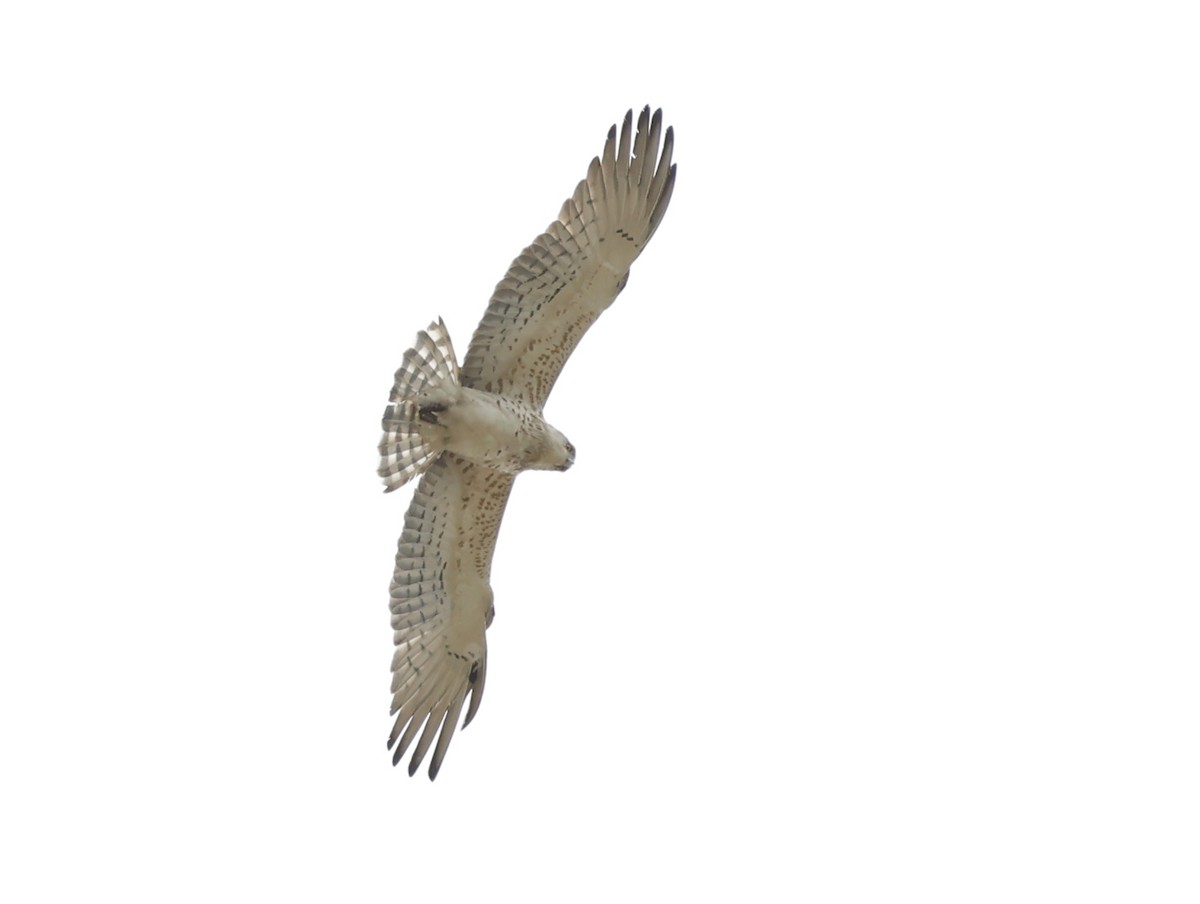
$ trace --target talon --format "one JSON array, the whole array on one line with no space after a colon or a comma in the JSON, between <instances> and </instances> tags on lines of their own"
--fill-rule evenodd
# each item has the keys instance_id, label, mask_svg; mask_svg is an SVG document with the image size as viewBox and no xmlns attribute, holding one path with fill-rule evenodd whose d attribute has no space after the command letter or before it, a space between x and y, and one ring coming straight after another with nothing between
<instances>
[{"instance_id":1,"label":"talon","mask_svg":"<svg viewBox=\"0 0 1200 904\"><path fill-rule=\"evenodd\" d=\"M424 422L432 424L438 424L437 414L445 411L448 407L446 404L436 403L434 404L424 405L419 407L419 419Z\"/></svg>"}]
</instances>

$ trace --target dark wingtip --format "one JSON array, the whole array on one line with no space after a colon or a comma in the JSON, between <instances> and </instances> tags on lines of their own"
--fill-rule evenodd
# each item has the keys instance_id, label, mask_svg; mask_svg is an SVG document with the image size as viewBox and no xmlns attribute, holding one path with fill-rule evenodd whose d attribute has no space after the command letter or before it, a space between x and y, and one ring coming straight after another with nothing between
<instances>
[{"instance_id":1,"label":"dark wingtip","mask_svg":"<svg viewBox=\"0 0 1200 904\"><path fill-rule=\"evenodd\" d=\"M419 765L418 761L414 757L414 759L410 761L408 768L408 774L411 778L415 773Z\"/></svg>"}]
</instances>

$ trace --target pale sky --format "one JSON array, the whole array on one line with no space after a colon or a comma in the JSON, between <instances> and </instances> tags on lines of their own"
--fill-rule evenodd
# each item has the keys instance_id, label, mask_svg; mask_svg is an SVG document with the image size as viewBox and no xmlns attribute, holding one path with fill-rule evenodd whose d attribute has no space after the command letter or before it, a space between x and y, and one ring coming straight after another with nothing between
<instances>
[{"instance_id":1,"label":"pale sky","mask_svg":"<svg viewBox=\"0 0 1200 904\"><path fill-rule=\"evenodd\" d=\"M944 3L733 4L711 12L679 4L433 6L428 3L13 4L0 14L0 371L5 417L0 662L3 695L0 897L7 901L1195 901L1200 893L1200 663L1200 314L1200 61L1188 4ZM437 782L390 766L388 579L410 489L385 496L375 473L379 423L394 372L417 330L442 315L461 356L497 279L553 217L625 110L649 103L675 128L678 177L671 208L620 296L570 360L545 412L579 449L573 470L520 477L499 536L486 698L474 723L456 736Z\"/></svg>"}]
</instances>

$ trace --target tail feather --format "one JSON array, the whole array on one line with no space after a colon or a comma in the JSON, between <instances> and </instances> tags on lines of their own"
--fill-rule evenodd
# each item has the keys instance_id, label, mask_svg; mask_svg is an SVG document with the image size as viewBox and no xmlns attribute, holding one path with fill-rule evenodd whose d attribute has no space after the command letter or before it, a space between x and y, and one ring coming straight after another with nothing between
<instances>
[{"instance_id":1,"label":"tail feather","mask_svg":"<svg viewBox=\"0 0 1200 904\"><path fill-rule=\"evenodd\" d=\"M434 462L442 450L439 430L429 425L436 424L436 412L455 401L459 382L459 369L446 327L440 318L418 334L416 344L404 354L382 421L384 434L379 445L381 461L378 471L386 486L384 492L391 492L421 473Z\"/></svg>"}]
</instances>

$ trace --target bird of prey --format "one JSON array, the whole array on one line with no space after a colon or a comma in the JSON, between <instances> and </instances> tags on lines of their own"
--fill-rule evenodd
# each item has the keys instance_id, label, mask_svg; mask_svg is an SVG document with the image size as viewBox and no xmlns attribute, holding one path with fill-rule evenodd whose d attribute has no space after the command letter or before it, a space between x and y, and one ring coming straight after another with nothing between
<instances>
[{"instance_id":1,"label":"bird of prey","mask_svg":"<svg viewBox=\"0 0 1200 904\"><path fill-rule=\"evenodd\" d=\"M396 718L387 744L397 765L415 740L408 771L413 776L437 736L428 775L436 778L469 693L464 728L476 714L482 698L487 670L486 630L494 616L490 569L498 528L516 475L525 469L567 470L576 451L563 434L544 420L542 409L561 369L584 333L625 287L629 269L664 217L674 186L673 129L662 130L662 114L645 107L633 128L632 110L627 113L619 133L613 125L603 149L547 230L517 257L495 289L460 369L444 323L439 319L418 334L415 346L404 353L382 421L380 474L388 492L423 474L406 514L389 592L394 644L391 712Z\"/></svg>"}]
</instances>

